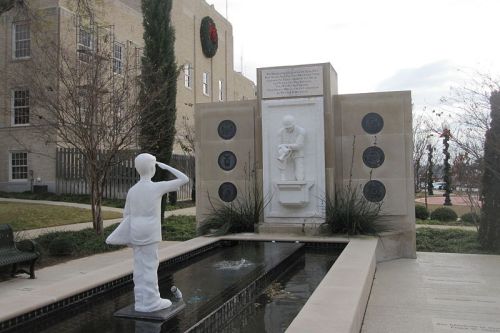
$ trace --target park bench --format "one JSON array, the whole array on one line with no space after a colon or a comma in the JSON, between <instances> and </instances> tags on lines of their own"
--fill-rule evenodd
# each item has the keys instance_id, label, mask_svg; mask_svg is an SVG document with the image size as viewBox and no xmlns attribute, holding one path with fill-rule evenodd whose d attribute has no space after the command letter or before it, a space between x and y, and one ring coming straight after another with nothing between
<instances>
[{"instance_id":1,"label":"park bench","mask_svg":"<svg viewBox=\"0 0 500 333\"><path fill-rule=\"evenodd\" d=\"M24 240L19 242L15 242L12 227L8 224L0 224L0 267L11 265L13 265L11 273L11 277L19 273L24 273L29 274L31 279L35 278L34 268L35 262L39 258L39 253L36 249L35 243L30 240ZM18 267L20 264L29 265L29 272Z\"/></svg>"}]
</instances>

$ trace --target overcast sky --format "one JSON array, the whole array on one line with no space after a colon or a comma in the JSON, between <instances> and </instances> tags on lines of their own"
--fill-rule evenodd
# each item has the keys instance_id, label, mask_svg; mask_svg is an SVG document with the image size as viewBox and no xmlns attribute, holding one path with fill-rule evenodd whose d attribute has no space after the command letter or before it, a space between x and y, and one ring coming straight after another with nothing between
<instances>
[{"instance_id":1,"label":"overcast sky","mask_svg":"<svg viewBox=\"0 0 500 333\"><path fill-rule=\"evenodd\" d=\"M256 68L262 67L326 62L330 62L338 73L339 93L353 93L398 90L411 90L416 109L426 106L431 109L437 105L440 97L447 94L451 85L460 85L463 71L479 71L491 73L500 73L500 44L499 40L500 0L302 0L227 0L227 16L233 27L235 58L235 69L255 81ZM226 16L226 0L207 0L208 4L213 4L222 15Z\"/></svg>"}]
</instances>

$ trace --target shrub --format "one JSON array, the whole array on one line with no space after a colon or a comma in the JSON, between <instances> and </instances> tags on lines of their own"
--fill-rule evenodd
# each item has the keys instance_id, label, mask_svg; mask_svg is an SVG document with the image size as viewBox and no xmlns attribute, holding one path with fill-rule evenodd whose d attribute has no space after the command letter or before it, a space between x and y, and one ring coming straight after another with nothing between
<instances>
[{"instance_id":1,"label":"shrub","mask_svg":"<svg viewBox=\"0 0 500 333\"><path fill-rule=\"evenodd\" d=\"M474 212L468 212L470 213L466 213L461 216L461 220L464 224L477 225L479 224L480 220L480 215Z\"/></svg>"},{"instance_id":2,"label":"shrub","mask_svg":"<svg viewBox=\"0 0 500 333\"><path fill-rule=\"evenodd\" d=\"M67 243L71 244L72 250L71 254L77 256L82 256L111 251L122 248L123 246L108 245L105 242L106 237L119 225L115 224L104 228L104 235L97 235L94 230L90 228L77 231L61 231L43 234L36 238L35 241L40 247L43 254L53 255L51 251L51 247L56 246L54 254L56 252L58 246L64 247L65 245L53 245L54 241L56 244L59 242ZM63 241L59 241L58 239L63 239Z\"/></svg>"},{"instance_id":3,"label":"shrub","mask_svg":"<svg viewBox=\"0 0 500 333\"><path fill-rule=\"evenodd\" d=\"M365 199L358 189L348 186L337 191L334 199L326 198L326 224L333 233L346 233L350 235L365 234L375 234L389 229L381 223L380 217L381 203L374 203Z\"/></svg>"},{"instance_id":4,"label":"shrub","mask_svg":"<svg viewBox=\"0 0 500 333\"><path fill-rule=\"evenodd\" d=\"M166 223L162 225L163 240L178 241L183 241L191 239L196 237L196 220L194 216L173 215L166 218Z\"/></svg>"},{"instance_id":5,"label":"shrub","mask_svg":"<svg viewBox=\"0 0 500 333\"><path fill-rule=\"evenodd\" d=\"M415 205L415 217L419 219L425 220L428 219L429 215L429 213L428 209L424 206L419 205Z\"/></svg>"},{"instance_id":6,"label":"shrub","mask_svg":"<svg viewBox=\"0 0 500 333\"><path fill-rule=\"evenodd\" d=\"M441 207L434 210L431 214L431 219L438 220L444 222L452 221L456 221L458 217L456 213L451 209L447 207Z\"/></svg>"},{"instance_id":7,"label":"shrub","mask_svg":"<svg viewBox=\"0 0 500 333\"><path fill-rule=\"evenodd\" d=\"M416 239L417 251L430 252L459 253L483 253L477 240L477 232L464 230L446 229L441 230L428 228L418 228L416 232Z\"/></svg>"},{"instance_id":8,"label":"shrub","mask_svg":"<svg viewBox=\"0 0 500 333\"><path fill-rule=\"evenodd\" d=\"M168 201L170 205L175 206L177 202L177 192L175 191L171 192L169 192L168 195Z\"/></svg>"},{"instance_id":9,"label":"shrub","mask_svg":"<svg viewBox=\"0 0 500 333\"><path fill-rule=\"evenodd\" d=\"M61 237L52 240L48 248L48 251L51 256L70 256L74 251L74 246L70 239Z\"/></svg>"}]
</instances>

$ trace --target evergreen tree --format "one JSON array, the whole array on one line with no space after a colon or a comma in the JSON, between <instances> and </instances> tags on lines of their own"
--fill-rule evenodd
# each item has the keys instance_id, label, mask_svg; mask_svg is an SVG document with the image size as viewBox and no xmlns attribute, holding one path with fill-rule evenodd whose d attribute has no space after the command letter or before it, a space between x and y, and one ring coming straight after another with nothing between
<instances>
[{"instance_id":1,"label":"evergreen tree","mask_svg":"<svg viewBox=\"0 0 500 333\"><path fill-rule=\"evenodd\" d=\"M140 145L143 151L155 155L159 161L166 163L170 162L175 135L176 105L177 79L179 72L175 60L174 44L175 38L175 32L171 22L172 0L142 0L143 23L144 29L144 52L142 60L141 99L142 103L149 105L148 109L141 115ZM154 181L168 180L168 173L158 167ZM162 218L166 205L166 194L162 200Z\"/></svg>"},{"instance_id":2,"label":"evergreen tree","mask_svg":"<svg viewBox=\"0 0 500 333\"><path fill-rule=\"evenodd\" d=\"M491 122L490 127L486 133L486 137L484 151L484 171L482 181L482 214L480 222L479 235L479 240L484 248L491 249L500 249L500 91L493 91L490 98L491 112Z\"/></svg>"}]
</instances>

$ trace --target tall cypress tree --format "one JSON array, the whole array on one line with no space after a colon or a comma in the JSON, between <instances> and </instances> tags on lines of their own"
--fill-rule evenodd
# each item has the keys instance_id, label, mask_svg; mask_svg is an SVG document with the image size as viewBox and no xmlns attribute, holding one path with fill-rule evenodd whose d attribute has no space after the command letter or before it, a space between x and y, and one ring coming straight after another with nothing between
<instances>
[{"instance_id":1,"label":"tall cypress tree","mask_svg":"<svg viewBox=\"0 0 500 333\"><path fill-rule=\"evenodd\" d=\"M484 248L491 249L500 249L500 91L494 91L490 97L491 113L491 122L490 127L486 134L484 154L484 171L482 181L482 211L479 232L479 240Z\"/></svg>"},{"instance_id":2,"label":"tall cypress tree","mask_svg":"<svg viewBox=\"0 0 500 333\"><path fill-rule=\"evenodd\" d=\"M142 0L143 23L144 31L143 37L145 45L142 61L141 92L141 101L151 106L141 115L140 144L143 151L155 155L159 161L166 163L170 162L175 135L176 105L177 79L179 72L175 59L174 45L175 39L175 32L171 22L172 0ZM168 179L168 172L158 168L155 177L156 181ZM162 217L165 210L166 202L166 195L162 200Z\"/></svg>"}]
</instances>

